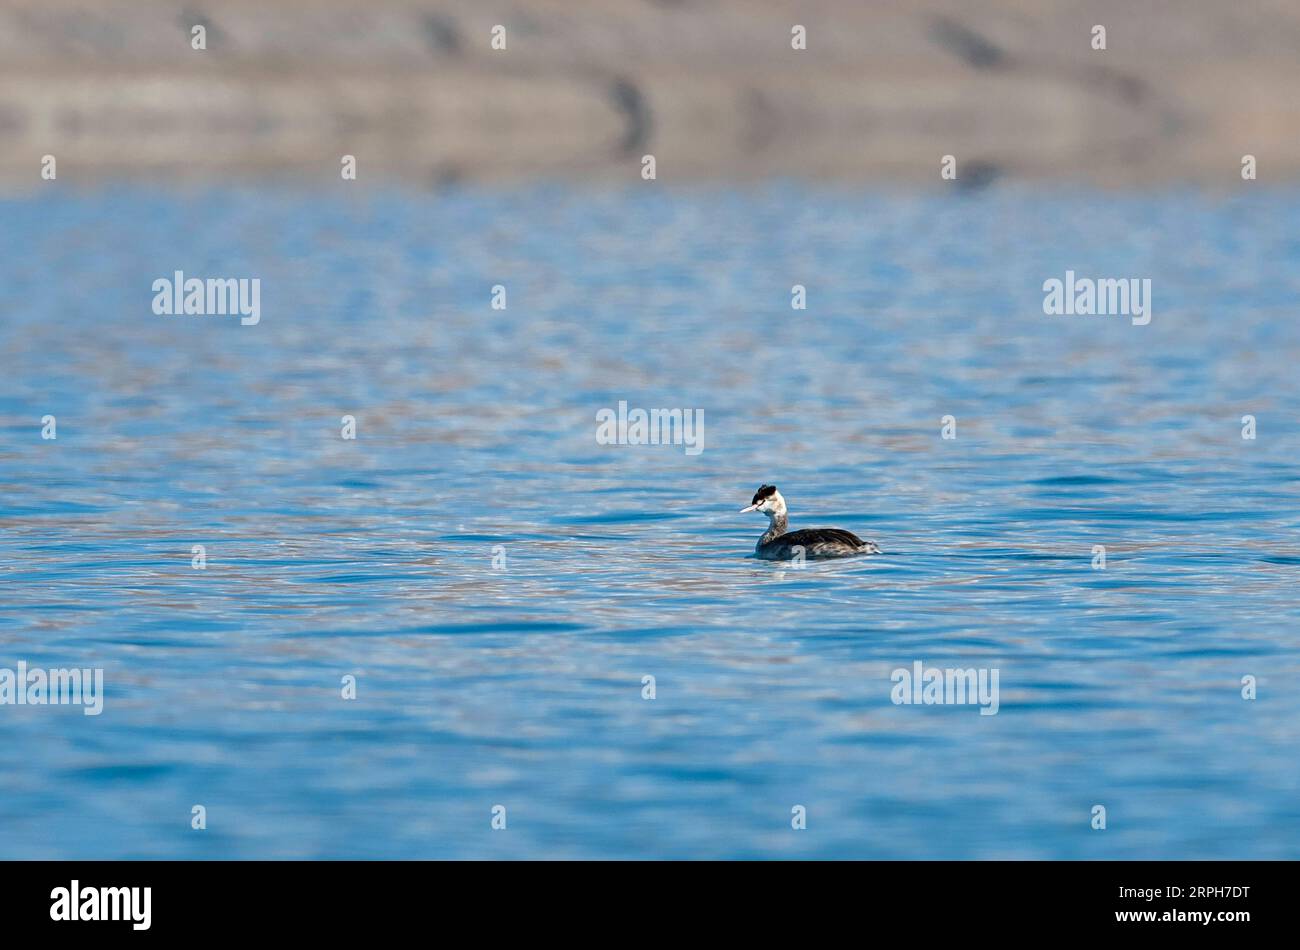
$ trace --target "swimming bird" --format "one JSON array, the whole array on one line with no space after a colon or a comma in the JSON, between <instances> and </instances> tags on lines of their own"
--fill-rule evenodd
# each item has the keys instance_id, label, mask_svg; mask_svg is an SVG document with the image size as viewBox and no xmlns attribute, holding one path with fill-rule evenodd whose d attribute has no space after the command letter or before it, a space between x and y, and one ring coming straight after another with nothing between
<instances>
[{"instance_id":1,"label":"swimming bird","mask_svg":"<svg viewBox=\"0 0 1300 950\"><path fill-rule=\"evenodd\" d=\"M883 553L875 541L864 541L847 530L832 528L811 528L787 533L787 507L784 499L774 485L762 485L754 495L751 504L740 512L760 511L769 517L769 527L757 543L755 554L757 558L769 560L788 560L796 556L801 549L805 559L845 557Z\"/></svg>"}]
</instances>

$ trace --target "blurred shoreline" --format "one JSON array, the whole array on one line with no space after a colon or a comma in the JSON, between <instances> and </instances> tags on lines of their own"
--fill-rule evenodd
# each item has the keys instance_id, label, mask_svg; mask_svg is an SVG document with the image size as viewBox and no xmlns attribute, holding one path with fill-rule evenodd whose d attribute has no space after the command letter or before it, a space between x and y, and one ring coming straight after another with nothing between
<instances>
[{"instance_id":1,"label":"blurred shoreline","mask_svg":"<svg viewBox=\"0 0 1300 950\"><path fill-rule=\"evenodd\" d=\"M640 181L642 155L654 154L658 182L745 182L773 178L883 185L939 185L942 156L954 155L959 187L1001 180L1133 187L1181 184L1228 188L1241 184L1242 155L1255 155L1261 184L1300 181L1300 8L1282 3L1152 2L1133 10L1127 2L886 2L742 0L507 0L490 6L466 0L175 3L152 0L13 0L0 11L0 188L12 192L39 188L43 155L55 156L59 181L339 181L341 156L356 156L358 181L432 185L453 182ZM1090 48L1093 25L1106 26L1107 50ZM807 30L807 50L790 48L795 23ZM204 25L207 49L191 49L191 29ZM496 24L505 26L506 50L490 48Z\"/></svg>"}]
</instances>

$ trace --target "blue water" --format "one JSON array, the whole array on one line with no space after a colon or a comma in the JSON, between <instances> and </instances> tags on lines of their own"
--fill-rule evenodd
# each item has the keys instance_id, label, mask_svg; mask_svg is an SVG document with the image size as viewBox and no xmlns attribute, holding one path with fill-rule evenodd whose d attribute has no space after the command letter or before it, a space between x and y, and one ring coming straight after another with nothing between
<instances>
[{"instance_id":1,"label":"blue water","mask_svg":"<svg viewBox=\"0 0 1300 950\"><path fill-rule=\"evenodd\" d=\"M77 189L61 185L0 204L0 666L103 667L107 704L98 718L66 706L0 706L0 858L563 857L1300 858L1299 331L1300 195L1245 187L1232 196L1004 190L902 196L795 187L396 191L343 184L324 191ZM751 558L763 519L736 513L763 480L781 487L796 526L836 525L880 542L884 557L795 567ZM151 282L180 269L190 276L261 278L261 321L153 314ZM1042 282L1070 269L1082 276L1151 278L1154 319L1044 315ZM596 413L618 404L704 410L704 447L596 444ZM999 670L1001 707L894 705L891 671L925 665ZM807 286L807 310L790 309L794 283ZM43 415L57 416L57 440L41 439ZM341 416L357 418L357 439L340 438ZM207 570L191 568L194 544L207 546ZM1257 417L1257 439L1242 439L1242 415ZM191 829L192 806L206 807L207 830ZM491 829L492 806L506 806L506 830ZM807 808L807 830L791 829L793 806ZM506 310L489 306L495 284L507 288ZM1245 675L1257 677L1258 699L1241 698ZM957 438L941 439L942 416L955 417ZM1093 545L1106 545L1106 569L1093 570ZM1106 807L1106 830L1091 828L1093 806Z\"/></svg>"}]
</instances>

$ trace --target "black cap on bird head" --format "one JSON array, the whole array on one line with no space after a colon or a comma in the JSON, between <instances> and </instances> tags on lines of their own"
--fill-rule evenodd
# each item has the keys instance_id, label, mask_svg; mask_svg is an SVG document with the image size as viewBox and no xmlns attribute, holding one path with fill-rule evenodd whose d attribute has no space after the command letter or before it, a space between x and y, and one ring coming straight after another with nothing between
<instances>
[{"instance_id":1,"label":"black cap on bird head","mask_svg":"<svg viewBox=\"0 0 1300 950\"><path fill-rule=\"evenodd\" d=\"M756 510L762 510L766 513L769 513L769 509L760 509L761 505L774 496L779 497L775 486L763 484L753 496L751 503L748 507L741 509L741 513L745 513Z\"/></svg>"}]
</instances>

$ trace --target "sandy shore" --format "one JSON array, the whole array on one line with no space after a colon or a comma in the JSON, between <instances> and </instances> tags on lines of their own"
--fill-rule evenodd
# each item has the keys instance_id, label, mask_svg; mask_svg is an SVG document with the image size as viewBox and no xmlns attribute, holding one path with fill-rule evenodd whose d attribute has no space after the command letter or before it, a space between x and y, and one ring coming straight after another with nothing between
<instances>
[{"instance_id":1,"label":"sandy shore","mask_svg":"<svg viewBox=\"0 0 1300 950\"><path fill-rule=\"evenodd\" d=\"M9 188L39 187L42 156L55 155L59 181L128 177L224 180L248 176L338 180L341 155L355 155L362 179L507 180L543 177L637 181L645 153L655 155L659 181L744 180L773 175L849 181L939 183L942 155L955 156L958 180L1043 179L1127 186L1186 181L1228 187L1240 185L1242 155L1256 155L1261 182L1300 178L1300 5L1285 2L1024 0L883 2L863 0L504 0L491 4L466 0L302 0L172 3L149 0L11 0L0 11L0 182ZM790 48L795 24L807 28L807 50ZM1092 49L1093 25L1106 26L1107 50ZM206 50L190 47L195 24L206 27ZM506 49L490 46L496 24L505 26Z\"/></svg>"}]
</instances>

